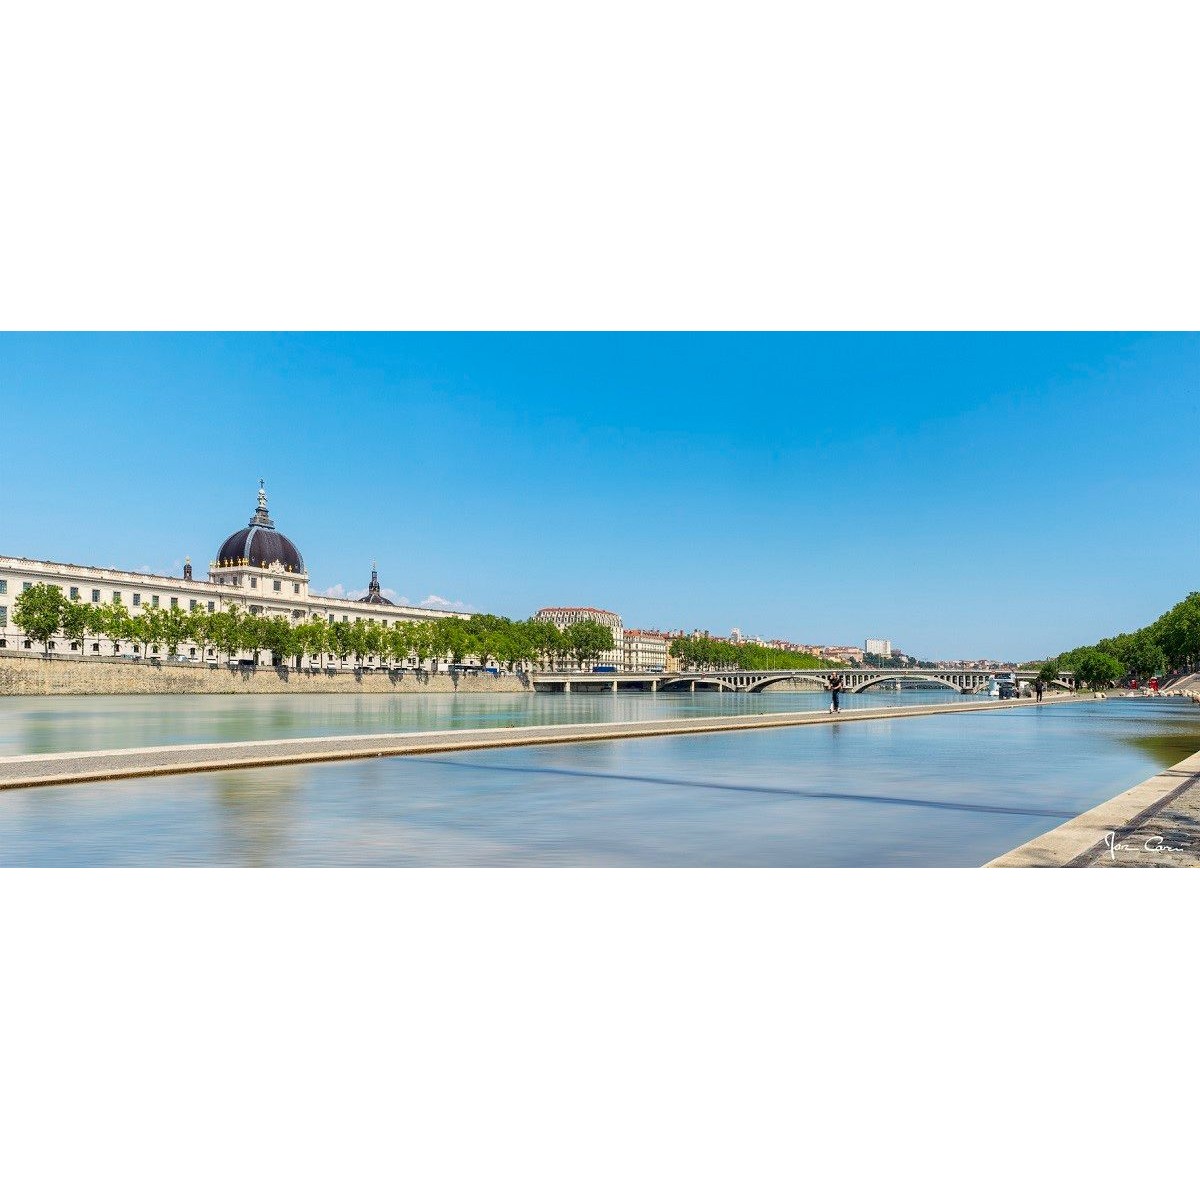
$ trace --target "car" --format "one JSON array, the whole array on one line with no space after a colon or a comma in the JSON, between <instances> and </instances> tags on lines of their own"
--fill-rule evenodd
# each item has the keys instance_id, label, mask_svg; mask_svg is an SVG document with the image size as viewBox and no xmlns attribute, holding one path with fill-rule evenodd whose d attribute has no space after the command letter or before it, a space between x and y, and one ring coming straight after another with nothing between
<instances>
[{"instance_id":1,"label":"car","mask_svg":"<svg viewBox=\"0 0 1200 1200\"><path fill-rule=\"evenodd\" d=\"M1002 681L999 685L999 698L1003 700L1019 698L1020 691L1019 684L1007 681Z\"/></svg>"}]
</instances>

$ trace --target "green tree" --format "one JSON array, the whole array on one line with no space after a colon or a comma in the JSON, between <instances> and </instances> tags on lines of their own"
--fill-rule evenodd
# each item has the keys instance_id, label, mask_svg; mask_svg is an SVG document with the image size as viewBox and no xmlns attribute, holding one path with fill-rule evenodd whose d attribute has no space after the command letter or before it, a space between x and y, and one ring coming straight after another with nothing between
<instances>
[{"instance_id":1,"label":"green tree","mask_svg":"<svg viewBox=\"0 0 1200 1200\"><path fill-rule=\"evenodd\" d=\"M132 640L134 634L132 628L132 618L120 600L115 600L99 608L102 613L102 626L104 635L112 641L115 655L119 654L122 641Z\"/></svg>"},{"instance_id":2,"label":"green tree","mask_svg":"<svg viewBox=\"0 0 1200 1200\"><path fill-rule=\"evenodd\" d=\"M242 639L244 616L236 604L230 604L226 609L216 612L210 621L210 635L217 648L232 659L242 647L243 643Z\"/></svg>"},{"instance_id":3,"label":"green tree","mask_svg":"<svg viewBox=\"0 0 1200 1200\"><path fill-rule=\"evenodd\" d=\"M90 606L79 601L66 600L63 604L61 611L61 627L66 638L70 641L78 641L81 657L85 652L84 643L92 610Z\"/></svg>"},{"instance_id":4,"label":"green tree","mask_svg":"<svg viewBox=\"0 0 1200 1200\"><path fill-rule=\"evenodd\" d=\"M439 619L429 625L429 643L428 647L432 671L436 674L439 670L441 660L449 660L453 652L454 634L451 629L451 619Z\"/></svg>"},{"instance_id":5,"label":"green tree","mask_svg":"<svg viewBox=\"0 0 1200 1200\"><path fill-rule=\"evenodd\" d=\"M1038 670L1037 678L1045 684L1054 682L1063 668L1060 667L1057 660L1050 660L1041 664Z\"/></svg>"},{"instance_id":6,"label":"green tree","mask_svg":"<svg viewBox=\"0 0 1200 1200\"><path fill-rule=\"evenodd\" d=\"M1200 661L1200 592L1192 592L1149 627L1149 632L1163 649L1166 657L1172 666L1183 669L1195 670Z\"/></svg>"},{"instance_id":7,"label":"green tree","mask_svg":"<svg viewBox=\"0 0 1200 1200\"><path fill-rule=\"evenodd\" d=\"M352 652L352 625L347 622L337 622L330 626L330 646L332 651L341 661L345 661Z\"/></svg>"},{"instance_id":8,"label":"green tree","mask_svg":"<svg viewBox=\"0 0 1200 1200\"><path fill-rule=\"evenodd\" d=\"M200 662L207 662L207 650L212 641L212 616L201 607L198 607L187 614L187 631L186 640L196 645L200 651Z\"/></svg>"},{"instance_id":9,"label":"green tree","mask_svg":"<svg viewBox=\"0 0 1200 1200\"><path fill-rule=\"evenodd\" d=\"M324 656L327 650L329 641L328 631L329 627L326 621L314 615L311 619L297 626L297 633L303 652L308 654L310 658L317 658L322 668L324 667Z\"/></svg>"},{"instance_id":10,"label":"green tree","mask_svg":"<svg viewBox=\"0 0 1200 1200\"><path fill-rule=\"evenodd\" d=\"M89 634L97 637L106 636L108 628L106 616L106 606L98 604L88 606L86 627Z\"/></svg>"},{"instance_id":11,"label":"green tree","mask_svg":"<svg viewBox=\"0 0 1200 1200\"><path fill-rule=\"evenodd\" d=\"M434 652L433 641L433 633L437 623L426 621L415 621L410 623L407 631L411 652L417 659L418 668L423 668L425 663L430 660Z\"/></svg>"},{"instance_id":12,"label":"green tree","mask_svg":"<svg viewBox=\"0 0 1200 1200\"><path fill-rule=\"evenodd\" d=\"M613 650L615 645L611 627L586 618L569 626L566 631L569 649L580 670L586 662L597 660L602 652Z\"/></svg>"},{"instance_id":13,"label":"green tree","mask_svg":"<svg viewBox=\"0 0 1200 1200\"><path fill-rule=\"evenodd\" d=\"M401 666L407 665L408 656L413 653L413 623L408 620L397 620L396 624L388 631L388 653L391 659Z\"/></svg>"},{"instance_id":14,"label":"green tree","mask_svg":"<svg viewBox=\"0 0 1200 1200\"><path fill-rule=\"evenodd\" d=\"M143 610L141 617L143 636L146 645L144 653L149 659L152 646L154 654L158 654L165 639L165 611L157 607L150 607Z\"/></svg>"},{"instance_id":15,"label":"green tree","mask_svg":"<svg viewBox=\"0 0 1200 1200\"><path fill-rule=\"evenodd\" d=\"M62 593L56 586L38 583L20 593L15 602L13 609L13 620L32 641L44 643L45 653L49 655L49 641L58 631L62 625L66 602Z\"/></svg>"},{"instance_id":16,"label":"green tree","mask_svg":"<svg viewBox=\"0 0 1200 1200\"><path fill-rule=\"evenodd\" d=\"M178 654L179 645L189 638L192 622L189 621L188 613L183 608L175 607L160 611L160 635L167 648L168 654L173 657Z\"/></svg>"},{"instance_id":17,"label":"green tree","mask_svg":"<svg viewBox=\"0 0 1200 1200\"><path fill-rule=\"evenodd\" d=\"M284 665L295 659L300 643L300 639L296 629L285 616L276 616L262 621L260 632L262 647L272 655L272 665Z\"/></svg>"},{"instance_id":18,"label":"green tree","mask_svg":"<svg viewBox=\"0 0 1200 1200\"><path fill-rule=\"evenodd\" d=\"M1129 672L1142 681L1165 674L1167 666L1166 654L1162 646L1148 630L1142 630L1129 636L1120 657Z\"/></svg>"},{"instance_id":19,"label":"green tree","mask_svg":"<svg viewBox=\"0 0 1200 1200\"><path fill-rule=\"evenodd\" d=\"M373 621L369 621L363 625L363 646L367 656L377 658L379 665L383 662L385 646L384 630L381 625Z\"/></svg>"},{"instance_id":20,"label":"green tree","mask_svg":"<svg viewBox=\"0 0 1200 1200\"><path fill-rule=\"evenodd\" d=\"M531 620L527 623L530 646L534 657L549 667L560 665L567 649L565 638L562 631L550 621Z\"/></svg>"},{"instance_id":21,"label":"green tree","mask_svg":"<svg viewBox=\"0 0 1200 1200\"><path fill-rule=\"evenodd\" d=\"M1062 656L1066 668L1074 671L1077 684L1089 687L1104 687L1111 686L1125 674L1124 665L1117 659L1093 647L1085 647Z\"/></svg>"}]
</instances>

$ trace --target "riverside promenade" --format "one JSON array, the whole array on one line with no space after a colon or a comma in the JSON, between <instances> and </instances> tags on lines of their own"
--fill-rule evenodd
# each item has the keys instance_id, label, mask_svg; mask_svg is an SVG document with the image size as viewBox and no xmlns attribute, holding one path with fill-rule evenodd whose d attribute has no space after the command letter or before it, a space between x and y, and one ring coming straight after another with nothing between
<instances>
[{"instance_id":1,"label":"riverside promenade","mask_svg":"<svg viewBox=\"0 0 1200 1200\"><path fill-rule=\"evenodd\" d=\"M1034 706L1037 701L1022 699L852 709L836 714L810 711L637 721L526 726L230 742L12 756L0 758L0 789L5 789L242 768L326 762L379 757L636 738L777 729L808 725L838 724L1010 709ZM1091 697L1070 696L1044 701L1043 705L1080 702Z\"/></svg>"},{"instance_id":2,"label":"riverside promenade","mask_svg":"<svg viewBox=\"0 0 1200 1200\"><path fill-rule=\"evenodd\" d=\"M1106 802L985 864L989 867L1200 867L1200 753L1196 753Z\"/></svg>"}]
</instances>

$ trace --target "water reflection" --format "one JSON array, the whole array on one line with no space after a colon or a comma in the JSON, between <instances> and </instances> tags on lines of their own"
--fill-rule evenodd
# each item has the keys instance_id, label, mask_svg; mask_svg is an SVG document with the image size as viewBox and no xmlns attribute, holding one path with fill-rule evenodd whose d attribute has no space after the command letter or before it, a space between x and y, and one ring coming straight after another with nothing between
<instances>
[{"instance_id":1,"label":"water reflection","mask_svg":"<svg viewBox=\"0 0 1200 1200\"><path fill-rule=\"evenodd\" d=\"M785 711L813 711L828 707L825 693L774 691L755 695L704 692L654 695L640 693L546 694L512 693L461 693L342 695L266 695L75 697L0 697L0 756L199 742L219 742L398 731L649 719ZM844 698L843 708L952 701L963 698L944 690L870 693Z\"/></svg>"},{"instance_id":2,"label":"water reflection","mask_svg":"<svg viewBox=\"0 0 1200 1200\"><path fill-rule=\"evenodd\" d=\"M258 772L217 772L209 776L219 844L214 848L217 861L253 866L268 866L279 860L294 829L302 802L302 780L295 772L262 771Z\"/></svg>"},{"instance_id":3,"label":"water reflection","mask_svg":"<svg viewBox=\"0 0 1200 1200\"><path fill-rule=\"evenodd\" d=\"M8 865L79 864L390 865L975 866L1089 808L1200 748L1200 711L1166 702L1110 701L894 721L499 750L207 774L0 793L0 863Z\"/></svg>"}]
</instances>

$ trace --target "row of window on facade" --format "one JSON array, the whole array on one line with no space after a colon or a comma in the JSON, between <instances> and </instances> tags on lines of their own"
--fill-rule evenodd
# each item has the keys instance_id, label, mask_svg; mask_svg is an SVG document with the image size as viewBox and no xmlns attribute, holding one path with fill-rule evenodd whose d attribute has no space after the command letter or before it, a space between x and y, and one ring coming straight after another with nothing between
<instances>
[{"instance_id":1,"label":"row of window on facade","mask_svg":"<svg viewBox=\"0 0 1200 1200\"><path fill-rule=\"evenodd\" d=\"M419 668L423 661L450 666L450 659L430 657L424 660L415 655L411 655L400 664L414 669ZM339 661L344 664L356 659L370 665L375 664L375 656L369 655L363 660L359 655L342 655ZM207 648L207 660L216 661L218 654L214 648ZM101 644L94 641L91 645L91 652L97 655L101 654ZM22 648L28 651L34 649L31 639L23 639ZM186 657L199 662L196 648L192 647ZM51 640L45 648L52 653L57 650L57 642ZM80 643L72 640L70 647L71 652L80 652ZM152 645L151 650L151 657L158 656L160 649L160 645ZM7 640L0 636L0 650L7 649ZM310 661L317 662L317 655L307 655ZM330 661L338 657L330 654L323 656ZM139 643L129 642L130 646L137 650ZM119 654L122 643L116 643L116 650ZM379 663L384 664L385 658L380 655ZM178 655L180 659L186 656Z\"/></svg>"},{"instance_id":2,"label":"row of window on facade","mask_svg":"<svg viewBox=\"0 0 1200 1200\"><path fill-rule=\"evenodd\" d=\"M228 579L223 578L218 582L239 586L241 582L238 577L233 577ZM277 593L282 592L282 581L277 579L272 581L273 585L273 591ZM254 589L258 588L258 576L249 576L249 586ZM293 583L293 594L300 595L300 583Z\"/></svg>"}]
</instances>

